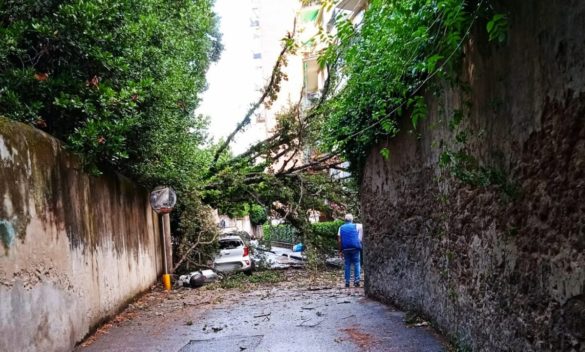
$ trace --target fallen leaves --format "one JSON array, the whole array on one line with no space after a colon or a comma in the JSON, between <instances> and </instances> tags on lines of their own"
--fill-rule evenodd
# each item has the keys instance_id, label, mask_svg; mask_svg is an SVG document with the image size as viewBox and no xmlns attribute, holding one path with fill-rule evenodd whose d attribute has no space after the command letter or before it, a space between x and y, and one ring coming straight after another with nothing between
<instances>
[{"instance_id":1,"label":"fallen leaves","mask_svg":"<svg viewBox=\"0 0 585 352\"><path fill-rule=\"evenodd\" d=\"M360 330L358 326L354 325L347 328L339 329L346 334L350 341L362 349L366 349L367 350L376 342L375 338L371 335Z\"/></svg>"},{"instance_id":2,"label":"fallen leaves","mask_svg":"<svg viewBox=\"0 0 585 352\"><path fill-rule=\"evenodd\" d=\"M160 284L153 286L150 291L140 297L128 306L124 311L102 326L91 336L82 343L83 347L89 346L101 336L108 334L110 329L126 324L144 325L141 328L146 328L151 323L157 325L169 323L174 319L181 319L187 326L194 325L193 312L205 305L215 306L223 303L228 305L239 301L238 295L234 296L234 292L241 292L242 290L255 291L260 300L271 298L282 290L291 289L299 293L305 290L317 295L321 293L329 295L328 289L336 287L341 288L343 284L343 276L341 271L326 271L319 273L310 273L304 270L291 270L277 272L255 273L255 275L261 274L254 280L246 281L245 285L237 285L233 288L223 288L215 283L206 286L206 290L196 290L181 287L170 291L164 291ZM316 314L302 320L298 326L309 328L318 326L323 320L325 314L317 310L321 306L313 306L309 304L301 307L301 311L312 311ZM262 311L254 316L255 320L254 325L270 320L272 312ZM209 326L205 325L202 331L217 332L223 330L226 326ZM345 296L347 291L340 289L333 297Z\"/></svg>"}]
</instances>

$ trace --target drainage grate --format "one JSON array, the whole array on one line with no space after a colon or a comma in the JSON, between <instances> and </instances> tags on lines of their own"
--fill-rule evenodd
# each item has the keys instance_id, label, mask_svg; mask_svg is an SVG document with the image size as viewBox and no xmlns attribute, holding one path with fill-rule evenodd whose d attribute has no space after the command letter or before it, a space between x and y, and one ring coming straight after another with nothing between
<instances>
[{"instance_id":1,"label":"drainage grate","mask_svg":"<svg viewBox=\"0 0 585 352\"><path fill-rule=\"evenodd\" d=\"M232 352L253 351L260 343L262 341L263 335L255 335L253 336L229 336L222 338L203 340L192 340L180 349L179 352L193 352L197 351L216 352Z\"/></svg>"}]
</instances>

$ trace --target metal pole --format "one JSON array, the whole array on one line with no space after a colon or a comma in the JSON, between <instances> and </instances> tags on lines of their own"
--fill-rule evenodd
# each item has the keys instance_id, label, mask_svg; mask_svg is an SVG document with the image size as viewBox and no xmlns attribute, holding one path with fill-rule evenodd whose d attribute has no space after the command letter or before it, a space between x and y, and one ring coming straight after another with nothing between
<instances>
[{"instance_id":1,"label":"metal pole","mask_svg":"<svg viewBox=\"0 0 585 352\"><path fill-rule=\"evenodd\" d=\"M169 273L170 269L169 266L169 262L172 263L172 257L169 252L171 244L170 237L170 215L167 213L162 216L163 234L163 240L164 262L164 269L165 273L163 276L163 285L166 291L171 289L171 278Z\"/></svg>"},{"instance_id":2,"label":"metal pole","mask_svg":"<svg viewBox=\"0 0 585 352\"><path fill-rule=\"evenodd\" d=\"M166 231L166 227L164 223L164 215L160 217L161 221L162 221L161 225L162 229L162 233L163 239L162 237L163 256L164 274L168 274L167 256L166 253L166 238L167 236Z\"/></svg>"},{"instance_id":3,"label":"metal pole","mask_svg":"<svg viewBox=\"0 0 585 352\"><path fill-rule=\"evenodd\" d=\"M163 215L164 222L165 228L165 239L166 241L165 246L166 252L167 268L167 272L169 275L172 271L173 260L172 259L172 249L171 232L170 213L169 215L168 213Z\"/></svg>"}]
</instances>

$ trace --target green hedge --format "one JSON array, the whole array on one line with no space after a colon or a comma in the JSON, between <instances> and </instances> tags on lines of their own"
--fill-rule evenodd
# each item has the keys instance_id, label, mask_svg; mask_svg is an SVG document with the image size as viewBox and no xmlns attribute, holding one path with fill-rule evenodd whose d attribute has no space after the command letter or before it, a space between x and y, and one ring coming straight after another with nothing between
<instances>
[{"instance_id":1,"label":"green hedge","mask_svg":"<svg viewBox=\"0 0 585 352\"><path fill-rule=\"evenodd\" d=\"M289 243L294 244L292 243L298 242L299 238L298 230L287 224L272 226L266 223L263 227L263 231L264 235L263 239L266 241L275 241Z\"/></svg>"},{"instance_id":2,"label":"green hedge","mask_svg":"<svg viewBox=\"0 0 585 352\"><path fill-rule=\"evenodd\" d=\"M337 249L337 233L339 228L343 223L343 221L333 221L331 222L321 222L312 224L313 236L312 241L306 241L314 243L320 250L327 252L333 251ZM265 241L275 241L293 244L299 242L301 237L297 230L287 224L272 226L267 224L263 226Z\"/></svg>"},{"instance_id":3,"label":"green hedge","mask_svg":"<svg viewBox=\"0 0 585 352\"><path fill-rule=\"evenodd\" d=\"M337 221L316 223L312 224L313 232L315 237L314 242L319 249L324 252L329 252L337 250L338 246L337 241L337 235L339 227L343 224L343 221Z\"/></svg>"}]
</instances>

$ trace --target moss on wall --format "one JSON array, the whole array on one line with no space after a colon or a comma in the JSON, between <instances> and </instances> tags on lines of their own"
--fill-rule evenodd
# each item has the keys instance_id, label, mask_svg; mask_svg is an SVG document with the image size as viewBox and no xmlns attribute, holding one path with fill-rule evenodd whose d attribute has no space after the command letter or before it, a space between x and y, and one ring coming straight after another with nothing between
<instances>
[{"instance_id":1,"label":"moss on wall","mask_svg":"<svg viewBox=\"0 0 585 352\"><path fill-rule=\"evenodd\" d=\"M585 3L542 2L506 2L510 22L509 43L504 46L492 45L476 34L467 45L462 77L466 87L454 87L446 83L440 91L428 96L429 115L416 135L403 134L371 151L366 164L361 192L362 212L364 216L366 289L368 294L424 314L461 346L477 351L585 351L585 314L585 133L585 59L581 53L585 50L581 28L585 25ZM467 182L452 171L473 172L440 167L441 153L448 149L462 153L482 167L497 166L499 182ZM464 114L460 127L454 128L449 122L462 110ZM380 155L381 147L392 151L388 161ZM512 184L515 192L504 189Z\"/></svg>"},{"instance_id":2,"label":"moss on wall","mask_svg":"<svg viewBox=\"0 0 585 352\"><path fill-rule=\"evenodd\" d=\"M151 286L162 269L161 238L157 220L149 206L147 190L137 186L123 176L111 173L96 177L84 173L77 157L64 149L61 142L30 126L0 118L0 321L10 321L10 324L0 324L0 350L30 351L39 350L70 350L93 328L105 318L114 314L133 297Z\"/></svg>"},{"instance_id":3,"label":"moss on wall","mask_svg":"<svg viewBox=\"0 0 585 352\"><path fill-rule=\"evenodd\" d=\"M4 206L0 207L0 220L10 223L17 233L17 238L22 241L26 235L26 229L33 215L41 218L44 224L54 224L57 228L65 230L73 247L82 246L86 249L93 250L105 240L112 240L118 250L137 247L148 231L140 229L136 224L145 224L148 210L145 206L148 202L146 190L136 186L123 176L111 173L96 177L84 174L77 157L66 151L61 143L48 135L30 126L0 118L0 147L3 151L0 161L0 193L4 199Z\"/></svg>"}]
</instances>

